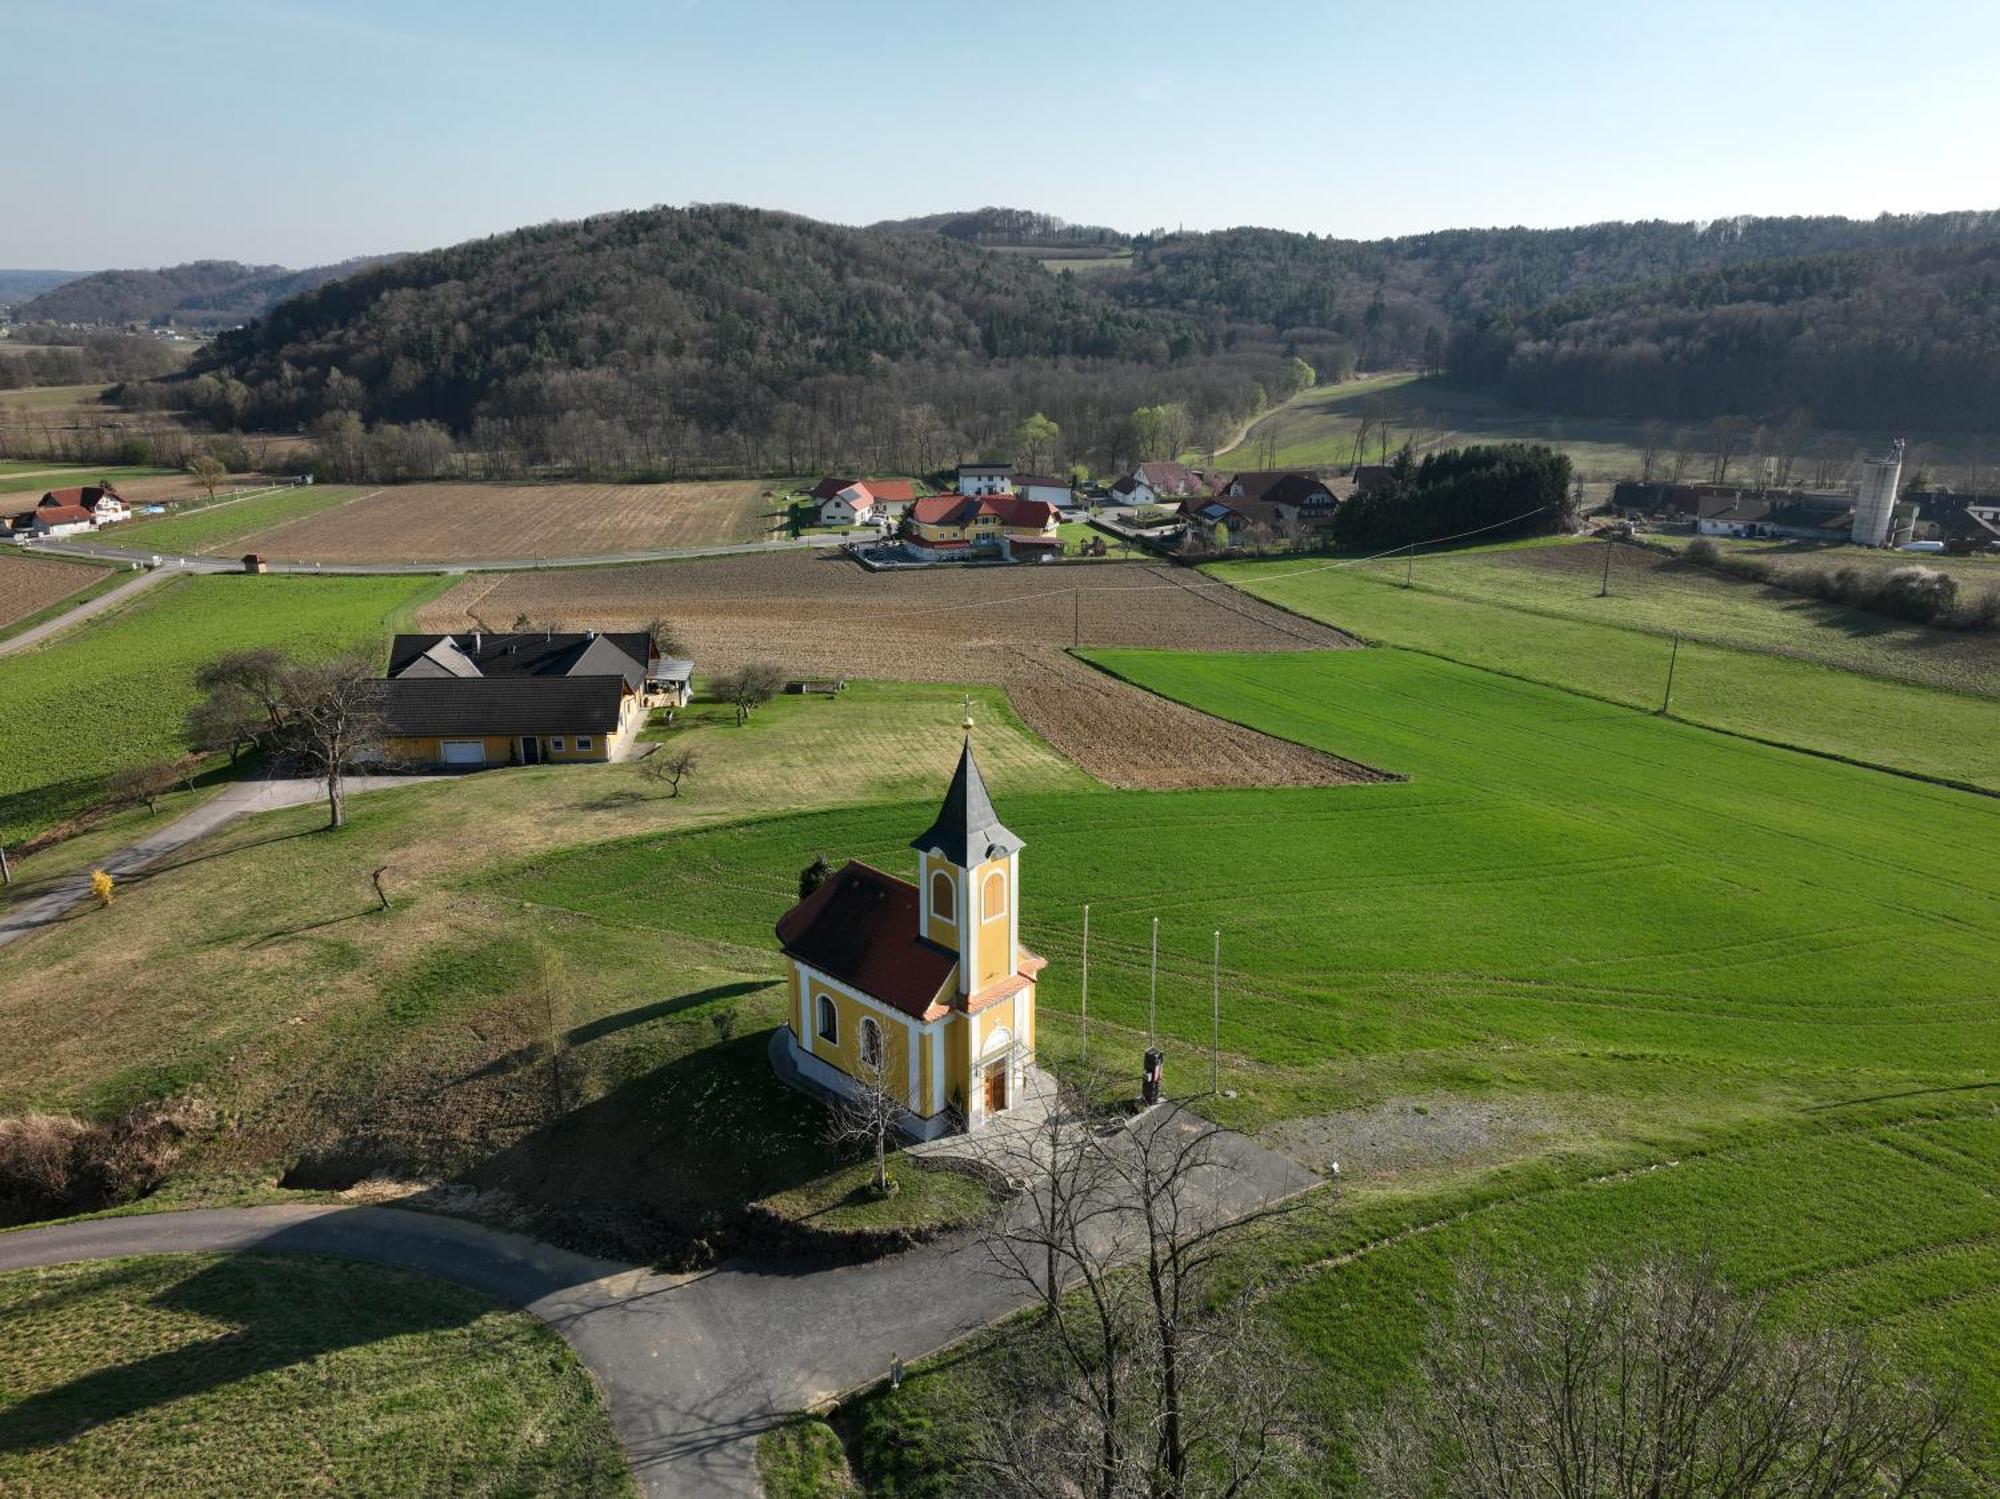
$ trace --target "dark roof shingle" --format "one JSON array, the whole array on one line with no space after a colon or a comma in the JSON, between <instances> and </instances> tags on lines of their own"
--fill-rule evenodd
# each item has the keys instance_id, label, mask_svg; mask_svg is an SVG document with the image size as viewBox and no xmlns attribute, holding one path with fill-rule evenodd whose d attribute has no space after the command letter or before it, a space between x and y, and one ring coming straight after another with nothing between
<instances>
[{"instance_id":1,"label":"dark roof shingle","mask_svg":"<svg viewBox=\"0 0 2000 1499\"><path fill-rule=\"evenodd\" d=\"M608 735L618 730L624 691L621 679L615 676L500 678L410 677L389 679L383 683L385 732L391 736L408 737L597 733Z\"/></svg>"}]
</instances>

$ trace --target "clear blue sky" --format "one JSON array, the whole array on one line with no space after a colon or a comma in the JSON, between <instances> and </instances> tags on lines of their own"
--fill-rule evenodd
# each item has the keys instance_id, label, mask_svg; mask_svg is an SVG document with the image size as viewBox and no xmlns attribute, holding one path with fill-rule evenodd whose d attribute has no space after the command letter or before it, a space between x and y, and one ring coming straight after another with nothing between
<instances>
[{"instance_id":1,"label":"clear blue sky","mask_svg":"<svg viewBox=\"0 0 2000 1499\"><path fill-rule=\"evenodd\" d=\"M1132 229L1253 223L1357 237L1488 223L1554 225L1624 218L1901 211L2000 206L2000 4L1992 0L1512 0L1172 3L769 0L346 0L0 0L10 131L0 154L0 266L90 269L216 257L304 265L363 253L424 248L538 221L659 203L738 201L850 222L999 203Z\"/></svg>"}]
</instances>

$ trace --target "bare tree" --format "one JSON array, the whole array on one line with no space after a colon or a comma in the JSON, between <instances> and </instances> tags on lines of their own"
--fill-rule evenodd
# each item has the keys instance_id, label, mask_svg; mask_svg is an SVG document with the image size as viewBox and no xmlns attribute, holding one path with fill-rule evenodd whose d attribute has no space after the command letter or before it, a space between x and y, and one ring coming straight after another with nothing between
<instances>
[{"instance_id":1,"label":"bare tree","mask_svg":"<svg viewBox=\"0 0 2000 1499\"><path fill-rule=\"evenodd\" d=\"M1676 428L1673 437L1670 482L1677 485L1682 483L1686 469L1692 458L1696 440L1694 432L1690 426L1683 425Z\"/></svg>"},{"instance_id":2,"label":"bare tree","mask_svg":"<svg viewBox=\"0 0 2000 1499\"><path fill-rule=\"evenodd\" d=\"M743 726L755 708L767 703L782 689L785 679L783 672L775 665L763 663L747 665L716 680L712 686L716 696L735 707L737 727Z\"/></svg>"},{"instance_id":3,"label":"bare tree","mask_svg":"<svg viewBox=\"0 0 2000 1499\"><path fill-rule=\"evenodd\" d=\"M679 797L683 780L698 766L698 757L692 749L682 748L653 755L642 763L643 772L656 781L669 786L669 797Z\"/></svg>"},{"instance_id":4,"label":"bare tree","mask_svg":"<svg viewBox=\"0 0 2000 1499\"><path fill-rule=\"evenodd\" d=\"M888 1194L886 1163L888 1142L897 1132L908 1108L900 1086L904 1073L890 1062L886 1032L879 1022L864 1016L857 1042L856 1065L850 1074L853 1090L830 1105L829 1138L837 1144L860 1144L872 1149L875 1163L875 1188L879 1194Z\"/></svg>"},{"instance_id":5,"label":"bare tree","mask_svg":"<svg viewBox=\"0 0 2000 1499\"><path fill-rule=\"evenodd\" d=\"M685 643L672 623L664 617L656 617L649 622L647 629L653 652L656 657L667 659L685 659L688 653Z\"/></svg>"},{"instance_id":6,"label":"bare tree","mask_svg":"<svg viewBox=\"0 0 2000 1499\"><path fill-rule=\"evenodd\" d=\"M1644 421L1641 430L1641 482L1650 484L1666 431L1666 423L1657 417Z\"/></svg>"},{"instance_id":7,"label":"bare tree","mask_svg":"<svg viewBox=\"0 0 2000 1499\"><path fill-rule=\"evenodd\" d=\"M326 783L330 830L344 824L344 778L351 767L370 755L380 755L383 730L383 684L366 660L351 658L330 662L289 666L282 677L282 717L278 743Z\"/></svg>"},{"instance_id":8,"label":"bare tree","mask_svg":"<svg viewBox=\"0 0 2000 1499\"><path fill-rule=\"evenodd\" d=\"M187 731L191 748L201 751L228 749L233 763L241 746L258 744L278 729L282 721L284 682L289 663L283 651L269 646L229 651L196 669L193 680L202 697L187 715Z\"/></svg>"},{"instance_id":9,"label":"bare tree","mask_svg":"<svg viewBox=\"0 0 2000 1499\"><path fill-rule=\"evenodd\" d=\"M1961 1493L1964 1450L1955 1400L1896 1376L1858 1337L1830 1332L1782 1333L1767 1325L1763 1299L1735 1296L1705 1255L1697 1261L1653 1258L1626 1272L1595 1267L1577 1284L1502 1279L1477 1263L1462 1264L1450 1316L1435 1316L1418 1363L1418 1380L1358 1429L1358 1458L1369 1492L1383 1499L1476 1495L1515 1499L1653 1499L1653 1495L1710 1499L1920 1499Z\"/></svg>"},{"instance_id":10,"label":"bare tree","mask_svg":"<svg viewBox=\"0 0 2000 1499\"><path fill-rule=\"evenodd\" d=\"M1731 462L1742 449L1750 428L1748 418L1736 415L1724 415L1712 419L1708 431L1708 449L1711 459L1711 482L1720 485L1725 483Z\"/></svg>"},{"instance_id":11,"label":"bare tree","mask_svg":"<svg viewBox=\"0 0 2000 1499\"><path fill-rule=\"evenodd\" d=\"M1214 1305L1214 1266L1250 1225L1287 1209L1269 1207L1232 1222L1215 1203L1218 1128L1179 1110L1164 1111L1123 1129L1091 1111L1093 1088L1067 1086L1041 1126L1009 1145L1002 1169L1030 1184L1006 1222L988 1233L989 1251L998 1272L1028 1286L1043 1309L1033 1328L983 1367L1011 1420L984 1427L969 1462L976 1491L1016 1499L1052 1493L1095 1495L1097 1499L1203 1499L1254 1494L1296 1478L1308 1449L1297 1413L1302 1369L1243 1298Z\"/></svg>"},{"instance_id":12,"label":"bare tree","mask_svg":"<svg viewBox=\"0 0 2000 1499\"><path fill-rule=\"evenodd\" d=\"M227 474L225 466L213 456L205 453L193 457L187 465L189 473L204 490L209 500L213 502L216 490Z\"/></svg>"},{"instance_id":13,"label":"bare tree","mask_svg":"<svg viewBox=\"0 0 2000 1499\"><path fill-rule=\"evenodd\" d=\"M182 778L180 767L171 762L155 761L121 770L112 777L108 789L117 801L144 803L150 815L156 815L158 799L179 784Z\"/></svg>"}]
</instances>

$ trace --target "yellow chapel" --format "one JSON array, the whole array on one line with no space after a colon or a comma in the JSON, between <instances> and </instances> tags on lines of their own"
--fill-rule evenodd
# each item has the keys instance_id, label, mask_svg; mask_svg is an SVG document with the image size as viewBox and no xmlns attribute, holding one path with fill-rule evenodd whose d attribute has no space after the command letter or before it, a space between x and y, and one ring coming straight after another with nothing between
<instances>
[{"instance_id":1,"label":"yellow chapel","mask_svg":"<svg viewBox=\"0 0 2000 1499\"><path fill-rule=\"evenodd\" d=\"M851 1094L862 1079L895 1095L906 1107L904 1132L921 1139L934 1139L957 1126L974 1131L1024 1098L1031 1079L1035 1039L1035 982L1046 962L1019 941L1019 858L1023 842L1000 822L977 765L968 736L943 803L932 825L911 843L918 856L915 884L854 860L831 875L782 917L775 928L787 962L790 1008L779 1066L827 1093Z\"/></svg>"}]
</instances>

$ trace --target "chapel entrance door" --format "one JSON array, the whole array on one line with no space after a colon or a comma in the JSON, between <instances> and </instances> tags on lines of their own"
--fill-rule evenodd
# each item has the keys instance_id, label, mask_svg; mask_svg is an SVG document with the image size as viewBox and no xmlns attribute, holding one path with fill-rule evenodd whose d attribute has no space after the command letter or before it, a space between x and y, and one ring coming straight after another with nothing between
<instances>
[{"instance_id":1,"label":"chapel entrance door","mask_svg":"<svg viewBox=\"0 0 2000 1499\"><path fill-rule=\"evenodd\" d=\"M1002 1112L1007 1108L1007 1091L1008 1067L1005 1058L989 1066L985 1075L985 1092L984 1107L987 1114Z\"/></svg>"}]
</instances>

